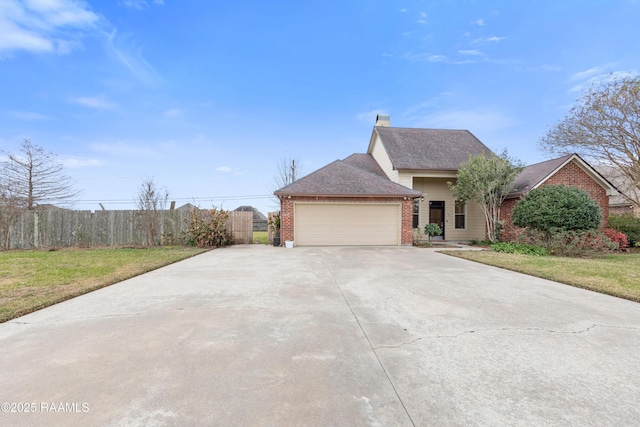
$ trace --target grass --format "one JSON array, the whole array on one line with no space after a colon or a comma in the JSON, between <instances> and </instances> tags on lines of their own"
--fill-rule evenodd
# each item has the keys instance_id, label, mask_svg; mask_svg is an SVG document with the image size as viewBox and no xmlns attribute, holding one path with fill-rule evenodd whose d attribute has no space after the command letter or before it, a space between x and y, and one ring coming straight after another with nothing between
<instances>
[{"instance_id":1,"label":"grass","mask_svg":"<svg viewBox=\"0 0 640 427\"><path fill-rule=\"evenodd\" d=\"M268 244L268 232L266 231L254 231L253 234L253 241L256 242L256 241L260 243L261 244Z\"/></svg>"},{"instance_id":2,"label":"grass","mask_svg":"<svg viewBox=\"0 0 640 427\"><path fill-rule=\"evenodd\" d=\"M640 253L616 254L591 259L526 255L501 253L490 251L442 251L446 254L542 278L631 300L640 303Z\"/></svg>"},{"instance_id":3,"label":"grass","mask_svg":"<svg viewBox=\"0 0 640 427\"><path fill-rule=\"evenodd\" d=\"M163 248L133 249L129 248L81 249L68 249L53 251L12 251L0 252L0 323L77 296L118 282L206 251L198 248L173 247Z\"/></svg>"}]
</instances>

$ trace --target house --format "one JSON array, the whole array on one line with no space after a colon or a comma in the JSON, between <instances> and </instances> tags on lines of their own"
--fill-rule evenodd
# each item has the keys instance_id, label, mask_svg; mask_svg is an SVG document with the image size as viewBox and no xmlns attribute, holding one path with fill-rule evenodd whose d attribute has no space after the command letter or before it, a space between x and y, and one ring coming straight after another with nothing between
<instances>
[{"instance_id":1,"label":"house","mask_svg":"<svg viewBox=\"0 0 640 427\"><path fill-rule=\"evenodd\" d=\"M267 217L256 208L252 206L243 205L233 210L235 211L246 212L251 212L253 216L253 231L261 231L263 232L268 230L268 224Z\"/></svg>"},{"instance_id":2,"label":"house","mask_svg":"<svg viewBox=\"0 0 640 427\"><path fill-rule=\"evenodd\" d=\"M597 166L596 169L612 183L613 183L621 194L610 197L610 201L609 210L610 214L629 214L640 218L640 206L636 203L640 203L640 189L638 185L633 183L631 179L622 174L619 168L611 166ZM631 200L637 201L633 203Z\"/></svg>"},{"instance_id":3,"label":"house","mask_svg":"<svg viewBox=\"0 0 640 427\"><path fill-rule=\"evenodd\" d=\"M378 115L366 153L358 153L332 163L275 192L281 201L281 240L295 240L296 245L410 245L413 241L413 228L423 228L428 221L438 223L443 229L442 239L455 240L483 239L485 235L484 216L479 206L473 204L461 205L457 204L446 182L454 182L458 168L471 156L492 152L467 130L412 129L390 127L389 115Z\"/></svg>"},{"instance_id":4,"label":"house","mask_svg":"<svg viewBox=\"0 0 640 427\"><path fill-rule=\"evenodd\" d=\"M514 184L515 188L507 197L501 207L501 218L503 222L503 229L502 240L515 240L523 230L513 225L511 221L511 214L516 203L529 191L547 185L563 185L578 188L585 191L601 207L602 221L602 227L607 227L610 205L610 197L619 195L615 186L577 154L570 154L558 158L527 166L516 178Z\"/></svg>"},{"instance_id":5,"label":"house","mask_svg":"<svg viewBox=\"0 0 640 427\"><path fill-rule=\"evenodd\" d=\"M450 191L449 183L455 183L458 169L469 157L493 152L467 130L420 129L391 127L389 116L380 114L376 120L366 153L356 153L342 160L338 160L274 192L281 202L281 241L294 240L296 245L412 245L414 229L423 229L427 223L439 224L444 232L436 238L455 241L481 240L486 237L485 217L481 207L475 203L459 203ZM517 232L510 222L510 215L516 201L529 190L542 185L563 183L585 189L603 207L603 220L608 217L608 196L615 193L615 187L576 154L527 167L516 180L517 188L509 197L502 210L502 218L510 232Z\"/></svg>"}]
</instances>

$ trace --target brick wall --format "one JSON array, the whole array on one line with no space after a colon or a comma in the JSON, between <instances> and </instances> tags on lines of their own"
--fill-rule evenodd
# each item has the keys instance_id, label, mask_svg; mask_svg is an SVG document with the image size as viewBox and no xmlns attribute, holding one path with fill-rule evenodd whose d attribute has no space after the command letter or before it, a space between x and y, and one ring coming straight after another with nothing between
<instances>
[{"instance_id":1,"label":"brick wall","mask_svg":"<svg viewBox=\"0 0 640 427\"><path fill-rule=\"evenodd\" d=\"M568 187L575 187L587 192L592 199L600 206L602 214L601 228L605 228L608 224L609 208L609 198L606 193L606 190L588 175L585 171L572 161L566 165L549 178L542 186L549 185L564 185ZM511 221L511 215L516 202L520 199L509 199L504 202L501 208L501 217L504 222L504 229L502 239L508 241L514 241L524 230L514 226Z\"/></svg>"},{"instance_id":2,"label":"brick wall","mask_svg":"<svg viewBox=\"0 0 640 427\"><path fill-rule=\"evenodd\" d=\"M412 219L412 213L413 201L410 199L405 201L403 197L327 197L305 196L292 196L291 198L281 199L281 241L283 245L286 240L295 240L294 231L294 202L322 202L351 203L355 202L360 203L401 203L402 220L401 241L401 245L411 245L413 242Z\"/></svg>"}]
</instances>

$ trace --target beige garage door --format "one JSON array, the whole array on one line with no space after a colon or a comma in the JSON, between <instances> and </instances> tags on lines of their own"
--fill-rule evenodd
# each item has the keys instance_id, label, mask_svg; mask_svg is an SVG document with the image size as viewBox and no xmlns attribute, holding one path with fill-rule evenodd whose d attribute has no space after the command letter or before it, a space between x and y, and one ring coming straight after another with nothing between
<instances>
[{"instance_id":1,"label":"beige garage door","mask_svg":"<svg viewBox=\"0 0 640 427\"><path fill-rule=\"evenodd\" d=\"M401 204L332 203L295 203L294 226L295 244L299 246L313 246L366 245L399 245L401 241Z\"/></svg>"}]
</instances>

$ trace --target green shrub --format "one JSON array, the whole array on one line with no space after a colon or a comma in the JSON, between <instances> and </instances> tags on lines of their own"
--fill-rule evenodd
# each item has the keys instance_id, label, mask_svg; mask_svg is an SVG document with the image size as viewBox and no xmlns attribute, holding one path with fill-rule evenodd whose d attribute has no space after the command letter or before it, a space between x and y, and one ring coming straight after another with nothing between
<instances>
[{"instance_id":1,"label":"green shrub","mask_svg":"<svg viewBox=\"0 0 640 427\"><path fill-rule=\"evenodd\" d=\"M520 240L524 243L544 247L550 255L572 257L587 257L604 255L619 249L618 243L613 242L601 231L597 230L575 231L558 231L551 233L536 231L528 231L526 235Z\"/></svg>"},{"instance_id":2,"label":"green shrub","mask_svg":"<svg viewBox=\"0 0 640 427\"><path fill-rule=\"evenodd\" d=\"M558 186L546 186L532 190L517 203L514 208L512 218L514 225L545 232L549 234L558 231L579 231L599 228L601 221L601 209L589 196L586 192L576 188L560 185Z\"/></svg>"},{"instance_id":3,"label":"green shrub","mask_svg":"<svg viewBox=\"0 0 640 427\"><path fill-rule=\"evenodd\" d=\"M630 214L618 215L614 214L614 215L609 216L609 226L625 234L628 240L629 246L637 246L640 241L640 218L634 216Z\"/></svg>"},{"instance_id":4,"label":"green shrub","mask_svg":"<svg viewBox=\"0 0 640 427\"><path fill-rule=\"evenodd\" d=\"M491 245L491 250L498 252L529 255L544 256L550 255L544 247L536 245L523 244L508 242L499 242Z\"/></svg>"},{"instance_id":5,"label":"green shrub","mask_svg":"<svg viewBox=\"0 0 640 427\"><path fill-rule=\"evenodd\" d=\"M432 223L430 223L425 225L424 229L424 233L429 236L429 239L434 236L441 235L442 233L442 229L438 224Z\"/></svg>"}]
</instances>

